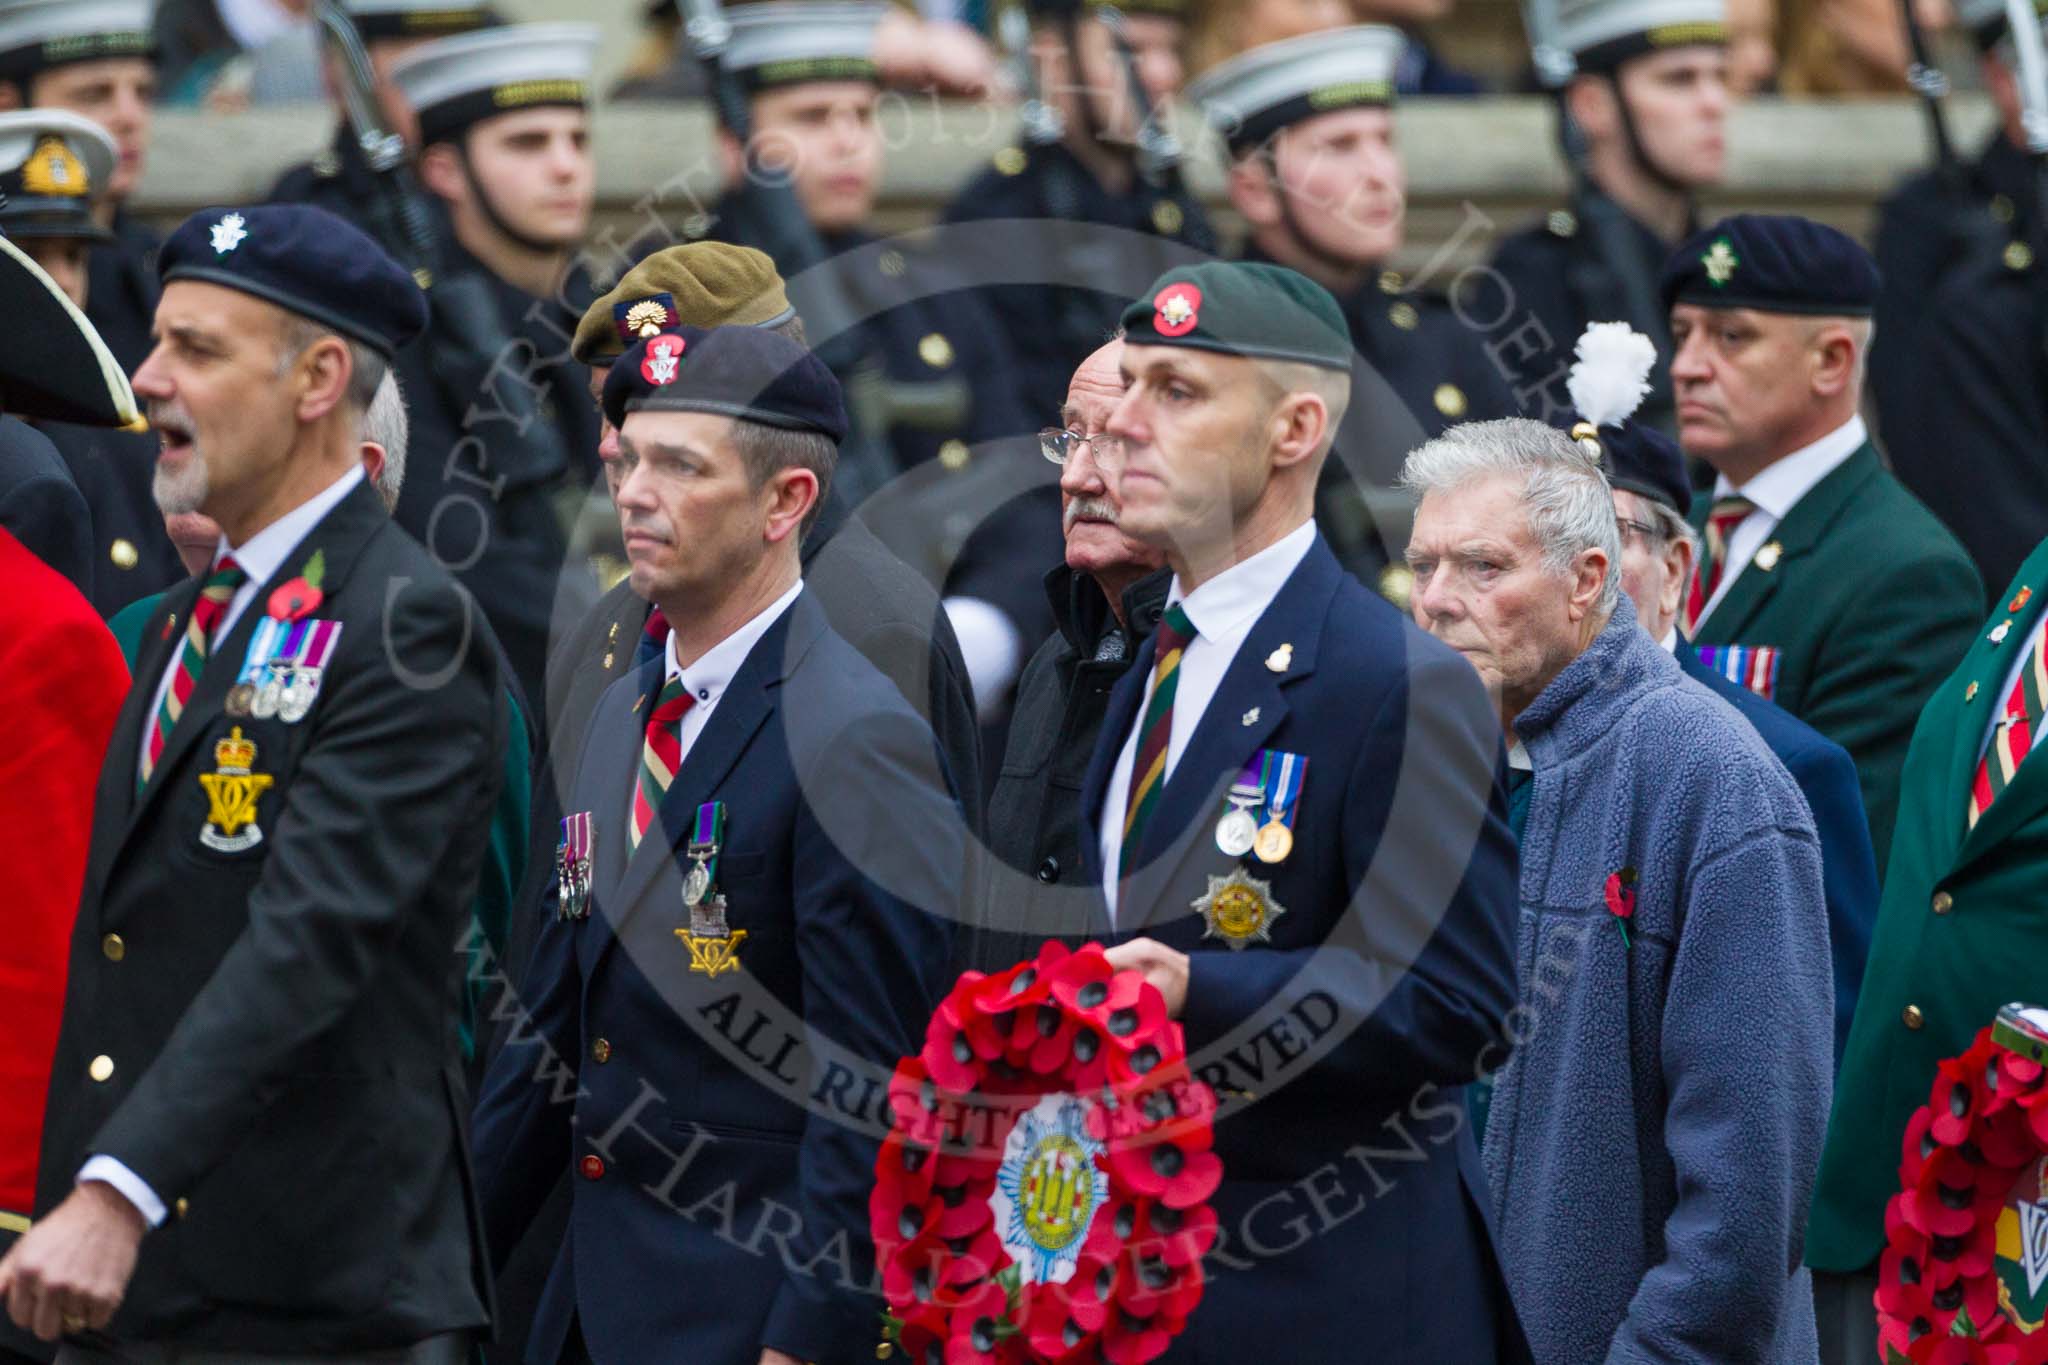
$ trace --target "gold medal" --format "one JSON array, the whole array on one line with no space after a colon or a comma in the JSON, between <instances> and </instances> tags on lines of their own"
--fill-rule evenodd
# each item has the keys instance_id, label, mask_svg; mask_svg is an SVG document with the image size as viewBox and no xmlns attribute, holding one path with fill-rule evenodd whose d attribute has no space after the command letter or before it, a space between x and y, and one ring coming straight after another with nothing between
<instances>
[{"instance_id":1,"label":"gold medal","mask_svg":"<svg viewBox=\"0 0 2048 1365\"><path fill-rule=\"evenodd\" d=\"M1277 816L1260 829L1253 847L1254 855L1262 862L1272 864L1281 862L1290 855L1293 844L1293 837L1290 828L1279 820Z\"/></svg>"},{"instance_id":2,"label":"gold medal","mask_svg":"<svg viewBox=\"0 0 2048 1365\"><path fill-rule=\"evenodd\" d=\"M1241 950L1250 942L1270 942L1270 924L1286 911L1271 898L1271 882L1251 878L1241 867L1222 877L1209 876L1207 893L1193 902L1192 908L1204 917L1206 926L1203 938L1221 938L1234 950Z\"/></svg>"}]
</instances>

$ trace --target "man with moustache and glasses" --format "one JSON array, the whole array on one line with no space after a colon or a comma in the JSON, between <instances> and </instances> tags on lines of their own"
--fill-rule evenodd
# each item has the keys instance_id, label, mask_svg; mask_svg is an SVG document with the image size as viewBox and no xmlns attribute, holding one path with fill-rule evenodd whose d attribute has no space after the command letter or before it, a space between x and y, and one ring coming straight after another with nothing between
<instances>
[{"instance_id":1,"label":"man with moustache and glasses","mask_svg":"<svg viewBox=\"0 0 2048 1365\"><path fill-rule=\"evenodd\" d=\"M1126 673L1160 618L1170 577L1161 551L1122 532L1114 482L1109 473L1117 440L1103 429L1126 387L1119 369L1124 346L1121 336L1096 350L1074 371L1058 426L1039 433L1042 450L1059 468L1065 560L1045 576L1046 594L1059 628L1035 652L1020 677L1006 750L989 799L989 893L980 898L982 921L973 926L969 965L994 971L1030 955L1046 936L1086 934L1080 827L1080 789L1107 711L1109 692Z\"/></svg>"}]
</instances>

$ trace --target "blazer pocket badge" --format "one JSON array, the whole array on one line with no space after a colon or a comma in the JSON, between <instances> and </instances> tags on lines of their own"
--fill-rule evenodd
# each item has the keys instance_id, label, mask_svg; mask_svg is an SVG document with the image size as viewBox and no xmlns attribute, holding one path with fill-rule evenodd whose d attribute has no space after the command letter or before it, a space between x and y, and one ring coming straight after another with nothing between
<instances>
[{"instance_id":1,"label":"blazer pocket badge","mask_svg":"<svg viewBox=\"0 0 2048 1365\"><path fill-rule=\"evenodd\" d=\"M215 745L216 771L197 776L210 801L208 816L198 835L202 845L221 853L241 853L260 844L264 836L258 822L260 796L274 785L274 776L252 771L259 752L254 742L244 737L240 726L236 726Z\"/></svg>"}]
</instances>

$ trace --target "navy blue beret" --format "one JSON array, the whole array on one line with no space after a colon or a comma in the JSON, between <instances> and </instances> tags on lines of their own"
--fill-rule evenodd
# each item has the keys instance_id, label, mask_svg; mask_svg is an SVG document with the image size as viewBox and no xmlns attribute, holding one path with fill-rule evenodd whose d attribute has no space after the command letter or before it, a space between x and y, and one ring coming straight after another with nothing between
<instances>
[{"instance_id":1,"label":"navy blue beret","mask_svg":"<svg viewBox=\"0 0 2048 1365\"><path fill-rule=\"evenodd\" d=\"M1553 415L1553 423L1579 442L1597 445L1601 466L1611 486L1664 504L1682 517L1687 514L1693 497L1683 453L1673 438L1649 424L1628 417L1618 424L1595 425L1569 408Z\"/></svg>"},{"instance_id":2,"label":"navy blue beret","mask_svg":"<svg viewBox=\"0 0 2048 1365\"><path fill-rule=\"evenodd\" d=\"M206 210L192 216L171 234L159 254L162 281L195 280L245 292L363 343L387 358L425 329L428 318L425 297L415 278L365 233L327 210L305 205L283 204Z\"/></svg>"},{"instance_id":3,"label":"navy blue beret","mask_svg":"<svg viewBox=\"0 0 2048 1365\"><path fill-rule=\"evenodd\" d=\"M1869 252L1848 235L1810 219L1788 215L1736 215L1691 236L1666 261L1660 288L1667 312L1678 301L1709 307L1827 316L1870 316L1881 285L1878 267Z\"/></svg>"},{"instance_id":4,"label":"navy blue beret","mask_svg":"<svg viewBox=\"0 0 2048 1365\"><path fill-rule=\"evenodd\" d=\"M819 432L838 442L846 434L848 423L840 382L823 362L798 342L760 327L727 325L709 329L681 326L638 341L613 363L603 388L603 410L613 426L622 426L627 415L637 411L702 411L787 429Z\"/></svg>"}]
</instances>

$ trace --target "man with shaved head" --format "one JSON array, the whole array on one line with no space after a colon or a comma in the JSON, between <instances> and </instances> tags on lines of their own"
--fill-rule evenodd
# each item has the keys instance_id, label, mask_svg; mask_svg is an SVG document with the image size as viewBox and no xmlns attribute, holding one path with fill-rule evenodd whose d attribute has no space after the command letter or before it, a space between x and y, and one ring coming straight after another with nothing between
<instances>
[{"instance_id":1,"label":"man with shaved head","mask_svg":"<svg viewBox=\"0 0 2048 1365\"><path fill-rule=\"evenodd\" d=\"M1103 430L1126 388L1118 367L1125 347L1121 336L1094 350L1074 373L1056 425L1040 432L1040 451L1059 468L1065 560L1045 577L1046 590L1058 628L1033 655L1020 676L1004 760L988 803L991 894L980 899L991 919L976 926L972 965L993 971L1028 956L1045 935L1086 932L1084 920L1060 915L1061 888L1079 905L1079 793L1107 708L1109 694L1158 622L1170 580L1163 553L1119 529L1120 503L1104 465L1115 468L1116 439Z\"/></svg>"}]
</instances>

